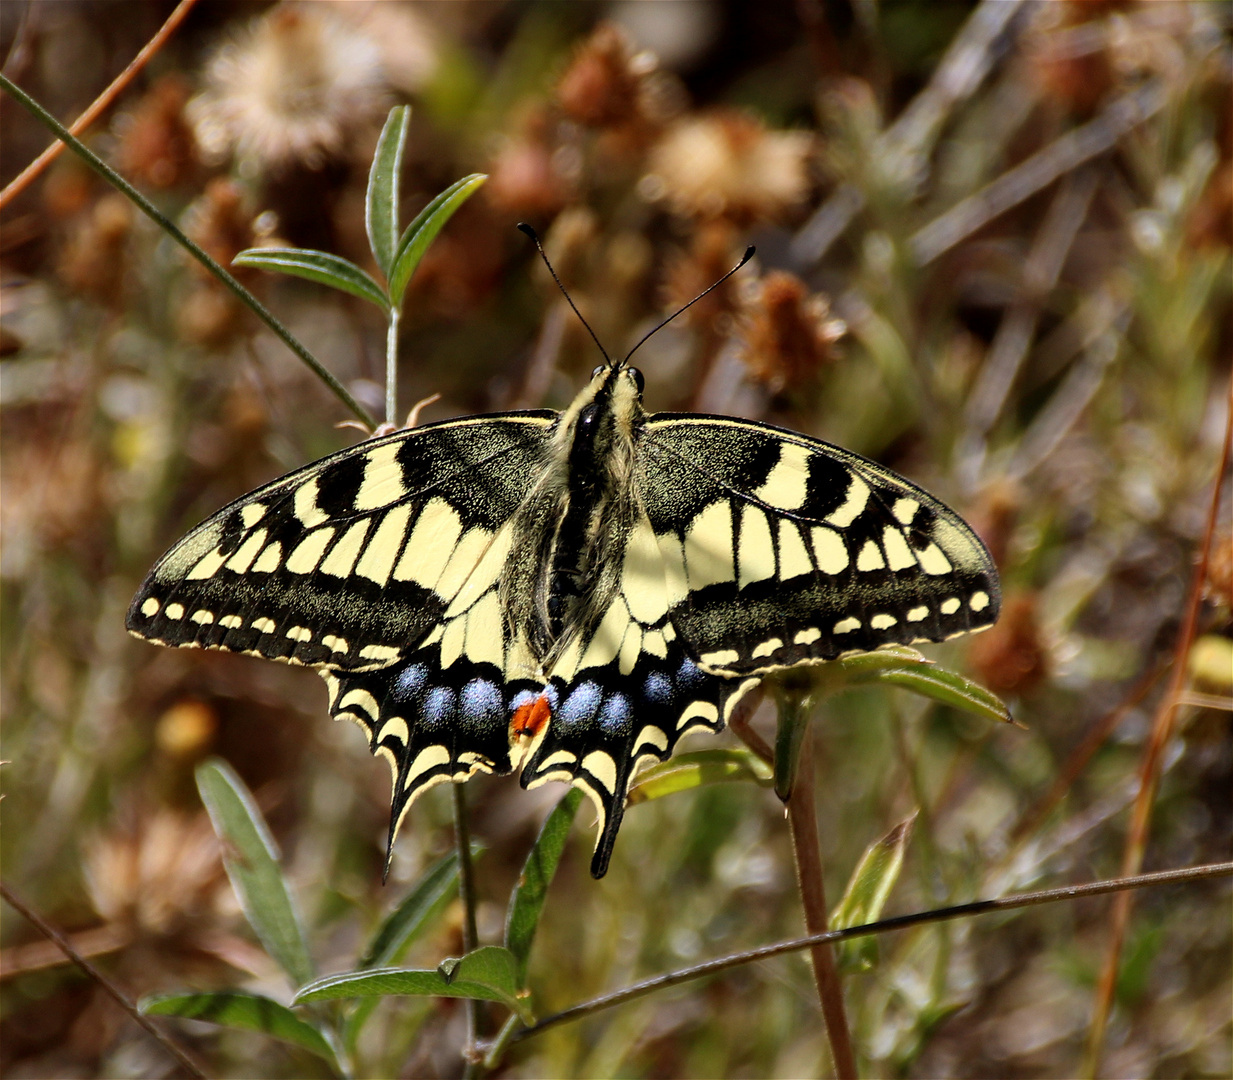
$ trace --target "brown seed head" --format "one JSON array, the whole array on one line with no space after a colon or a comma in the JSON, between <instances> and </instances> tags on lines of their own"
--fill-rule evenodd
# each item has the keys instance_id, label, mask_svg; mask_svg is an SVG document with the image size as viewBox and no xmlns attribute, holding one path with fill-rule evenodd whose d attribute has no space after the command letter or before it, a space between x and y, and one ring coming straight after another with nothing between
<instances>
[{"instance_id":1,"label":"brown seed head","mask_svg":"<svg viewBox=\"0 0 1233 1080\"><path fill-rule=\"evenodd\" d=\"M122 172L140 185L166 189L183 182L191 176L197 165L196 141L183 112L190 96L187 82L178 75L168 75L157 80L131 112L121 118L117 165Z\"/></svg>"},{"instance_id":2,"label":"brown seed head","mask_svg":"<svg viewBox=\"0 0 1233 1080\"><path fill-rule=\"evenodd\" d=\"M829 301L821 294L811 295L803 282L792 274L781 271L771 271L764 277L747 313L745 361L753 377L777 393L789 389L799 389L812 381L823 367L833 359L835 342L847 331L841 320L829 318Z\"/></svg>"}]
</instances>

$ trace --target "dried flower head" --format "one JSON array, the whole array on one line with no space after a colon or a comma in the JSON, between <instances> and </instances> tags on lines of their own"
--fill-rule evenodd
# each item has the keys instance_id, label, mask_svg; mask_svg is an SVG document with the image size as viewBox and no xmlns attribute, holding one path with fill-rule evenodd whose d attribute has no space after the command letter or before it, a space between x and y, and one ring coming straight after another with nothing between
<instances>
[{"instance_id":1,"label":"dried flower head","mask_svg":"<svg viewBox=\"0 0 1233 1080\"><path fill-rule=\"evenodd\" d=\"M59 260L58 271L61 278L70 289L106 305L115 305L121 302L124 292L127 247L132 229L133 212L127 198L117 193L103 195L97 202L88 217L78 223L69 237Z\"/></svg>"},{"instance_id":2,"label":"dried flower head","mask_svg":"<svg viewBox=\"0 0 1233 1080\"><path fill-rule=\"evenodd\" d=\"M693 235L689 252L670 261L665 286L665 308L675 310L687 304L725 275L740 257L740 240L737 230L726 220L718 219L702 224ZM738 282L730 278L696 302L681 318L685 323L702 329L704 333L725 336L733 330L738 303L737 298Z\"/></svg>"},{"instance_id":3,"label":"dried flower head","mask_svg":"<svg viewBox=\"0 0 1233 1080\"><path fill-rule=\"evenodd\" d=\"M490 178L484 189L487 199L501 211L517 217L544 219L553 217L568 203L573 194L575 173L554 140L551 120L544 109L533 109L521 123L519 133L500 140L488 170Z\"/></svg>"},{"instance_id":4,"label":"dried flower head","mask_svg":"<svg viewBox=\"0 0 1233 1080\"><path fill-rule=\"evenodd\" d=\"M642 85L646 76L657 67L654 55L647 53L634 54L629 38L621 28L611 23L603 23L580 45L557 87L557 98L566 115L581 124L594 128L613 127L637 121L642 113Z\"/></svg>"},{"instance_id":5,"label":"dried flower head","mask_svg":"<svg viewBox=\"0 0 1233 1080\"><path fill-rule=\"evenodd\" d=\"M142 813L133 828L121 828L97 837L87 847L85 855L86 884L96 911L109 922L129 926L135 933L166 937L214 910L216 891L222 880L218 843L204 815L194 821L168 809Z\"/></svg>"},{"instance_id":6,"label":"dried flower head","mask_svg":"<svg viewBox=\"0 0 1233 1080\"><path fill-rule=\"evenodd\" d=\"M665 201L677 214L701 218L724 217L740 225L777 218L804 199L810 187L808 164L813 144L811 135L803 131L768 131L759 120L743 112L725 109L688 119L671 128L651 153L650 170L640 186L645 197Z\"/></svg>"},{"instance_id":7,"label":"dried flower head","mask_svg":"<svg viewBox=\"0 0 1233 1080\"><path fill-rule=\"evenodd\" d=\"M844 322L831 316L828 298L822 294L810 294L803 281L788 272L771 271L762 280L747 309L746 351L745 361L753 377L775 393L807 386L835 355L834 345L848 330Z\"/></svg>"},{"instance_id":8,"label":"dried flower head","mask_svg":"<svg viewBox=\"0 0 1233 1080\"><path fill-rule=\"evenodd\" d=\"M238 252L257 245L259 237L254 216L242 188L229 178L219 177L210 181L205 190L185 211L184 224L186 233L221 266L229 267ZM177 310L177 326L184 339L200 344L214 346L221 344L239 329L242 305L194 260L189 264L193 267L195 283ZM234 266L231 271L237 279L250 288L258 284L261 278L257 271Z\"/></svg>"},{"instance_id":9,"label":"dried flower head","mask_svg":"<svg viewBox=\"0 0 1233 1080\"><path fill-rule=\"evenodd\" d=\"M118 119L119 143L117 153L117 163L121 171L135 181L156 188L170 188L189 179L197 165L197 149L192 130L185 116L185 110L190 94L187 82L179 75L169 75L157 80L132 110Z\"/></svg>"},{"instance_id":10,"label":"dried flower head","mask_svg":"<svg viewBox=\"0 0 1233 1080\"><path fill-rule=\"evenodd\" d=\"M206 64L206 90L188 105L188 114L204 153L219 160L233 154L258 171L275 171L295 161L314 168L342 151L351 132L378 114L384 103L384 79L377 44L325 5L283 3L258 19L242 37L221 47Z\"/></svg>"}]
</instances>

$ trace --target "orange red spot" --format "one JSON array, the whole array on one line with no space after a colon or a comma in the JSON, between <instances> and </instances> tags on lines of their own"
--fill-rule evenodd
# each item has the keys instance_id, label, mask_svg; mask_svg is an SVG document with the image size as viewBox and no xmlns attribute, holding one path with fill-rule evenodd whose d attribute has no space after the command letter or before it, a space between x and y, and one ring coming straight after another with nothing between
<instances>
[{"instance_id":1,"label":"orange red spot","mask_svg":"<svg viewBox=\"0 0 1233 1080\"><path fill-rule=\"evenodd\" d=\"M551 705L546 695L541 695L533 701L519 706L514 712L510 725L511 736L516 738L525 737L532 739L536 738L551 718Z\"/></svg>"}]
</instances>

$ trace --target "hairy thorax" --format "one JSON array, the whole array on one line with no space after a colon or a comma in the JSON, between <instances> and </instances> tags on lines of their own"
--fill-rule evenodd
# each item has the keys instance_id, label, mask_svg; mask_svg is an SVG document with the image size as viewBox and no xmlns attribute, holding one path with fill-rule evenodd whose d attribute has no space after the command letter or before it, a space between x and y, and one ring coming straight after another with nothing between
<instances>
[{"instance_id":1,"label":"hairy thorax","mask_svg":"<svg viewBox=\"0 0 1233 1080\"><path fill-rule=\"evenodd\" d=\"M550 465L520 510L515 530L516 541L505 564L501 593L507 640L524 642L535 659L547 670L575 638L591 634L615 596L626 539L641 510L630 481L635 465L635 437L645 415L631 368L604 368L593 377L590 395L582 396L562 417L552 445Z\"/></svg>"}]
</instances>

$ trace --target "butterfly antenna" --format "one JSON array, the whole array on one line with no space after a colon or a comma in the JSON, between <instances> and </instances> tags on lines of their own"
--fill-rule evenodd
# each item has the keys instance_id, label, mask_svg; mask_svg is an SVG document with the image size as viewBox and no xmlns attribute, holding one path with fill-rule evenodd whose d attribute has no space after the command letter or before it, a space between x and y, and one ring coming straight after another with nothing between
<instances>
[{"instance_id":1,"label":"butterfly antenna","mask_svg":"<svg viewBox=\"0 0 1233 1080\"><path fill-rule=\"evenodd\" d=\"M615 366L593 330L582 315L572 299L549 261L535 229L528 223L522 222L517 224L517 229L532 240L551 275L565 297L570 306L588 332L599 349L609 367Z\"/></svg>"},{"instance_id":2,"label":"butterfly antenna","mask_svg":"<svg viewBox=\"0 0 1233 1080\"><path fill-rule=\"evenodd\" d=\"M756 248L752 245L747 248L739 262L735 266L696 297L653 328L631 349L622 362L622 366L627 364L632 355L652 336L728 279L746 264L755 254Z\"/></svg>"}]
</instances>

